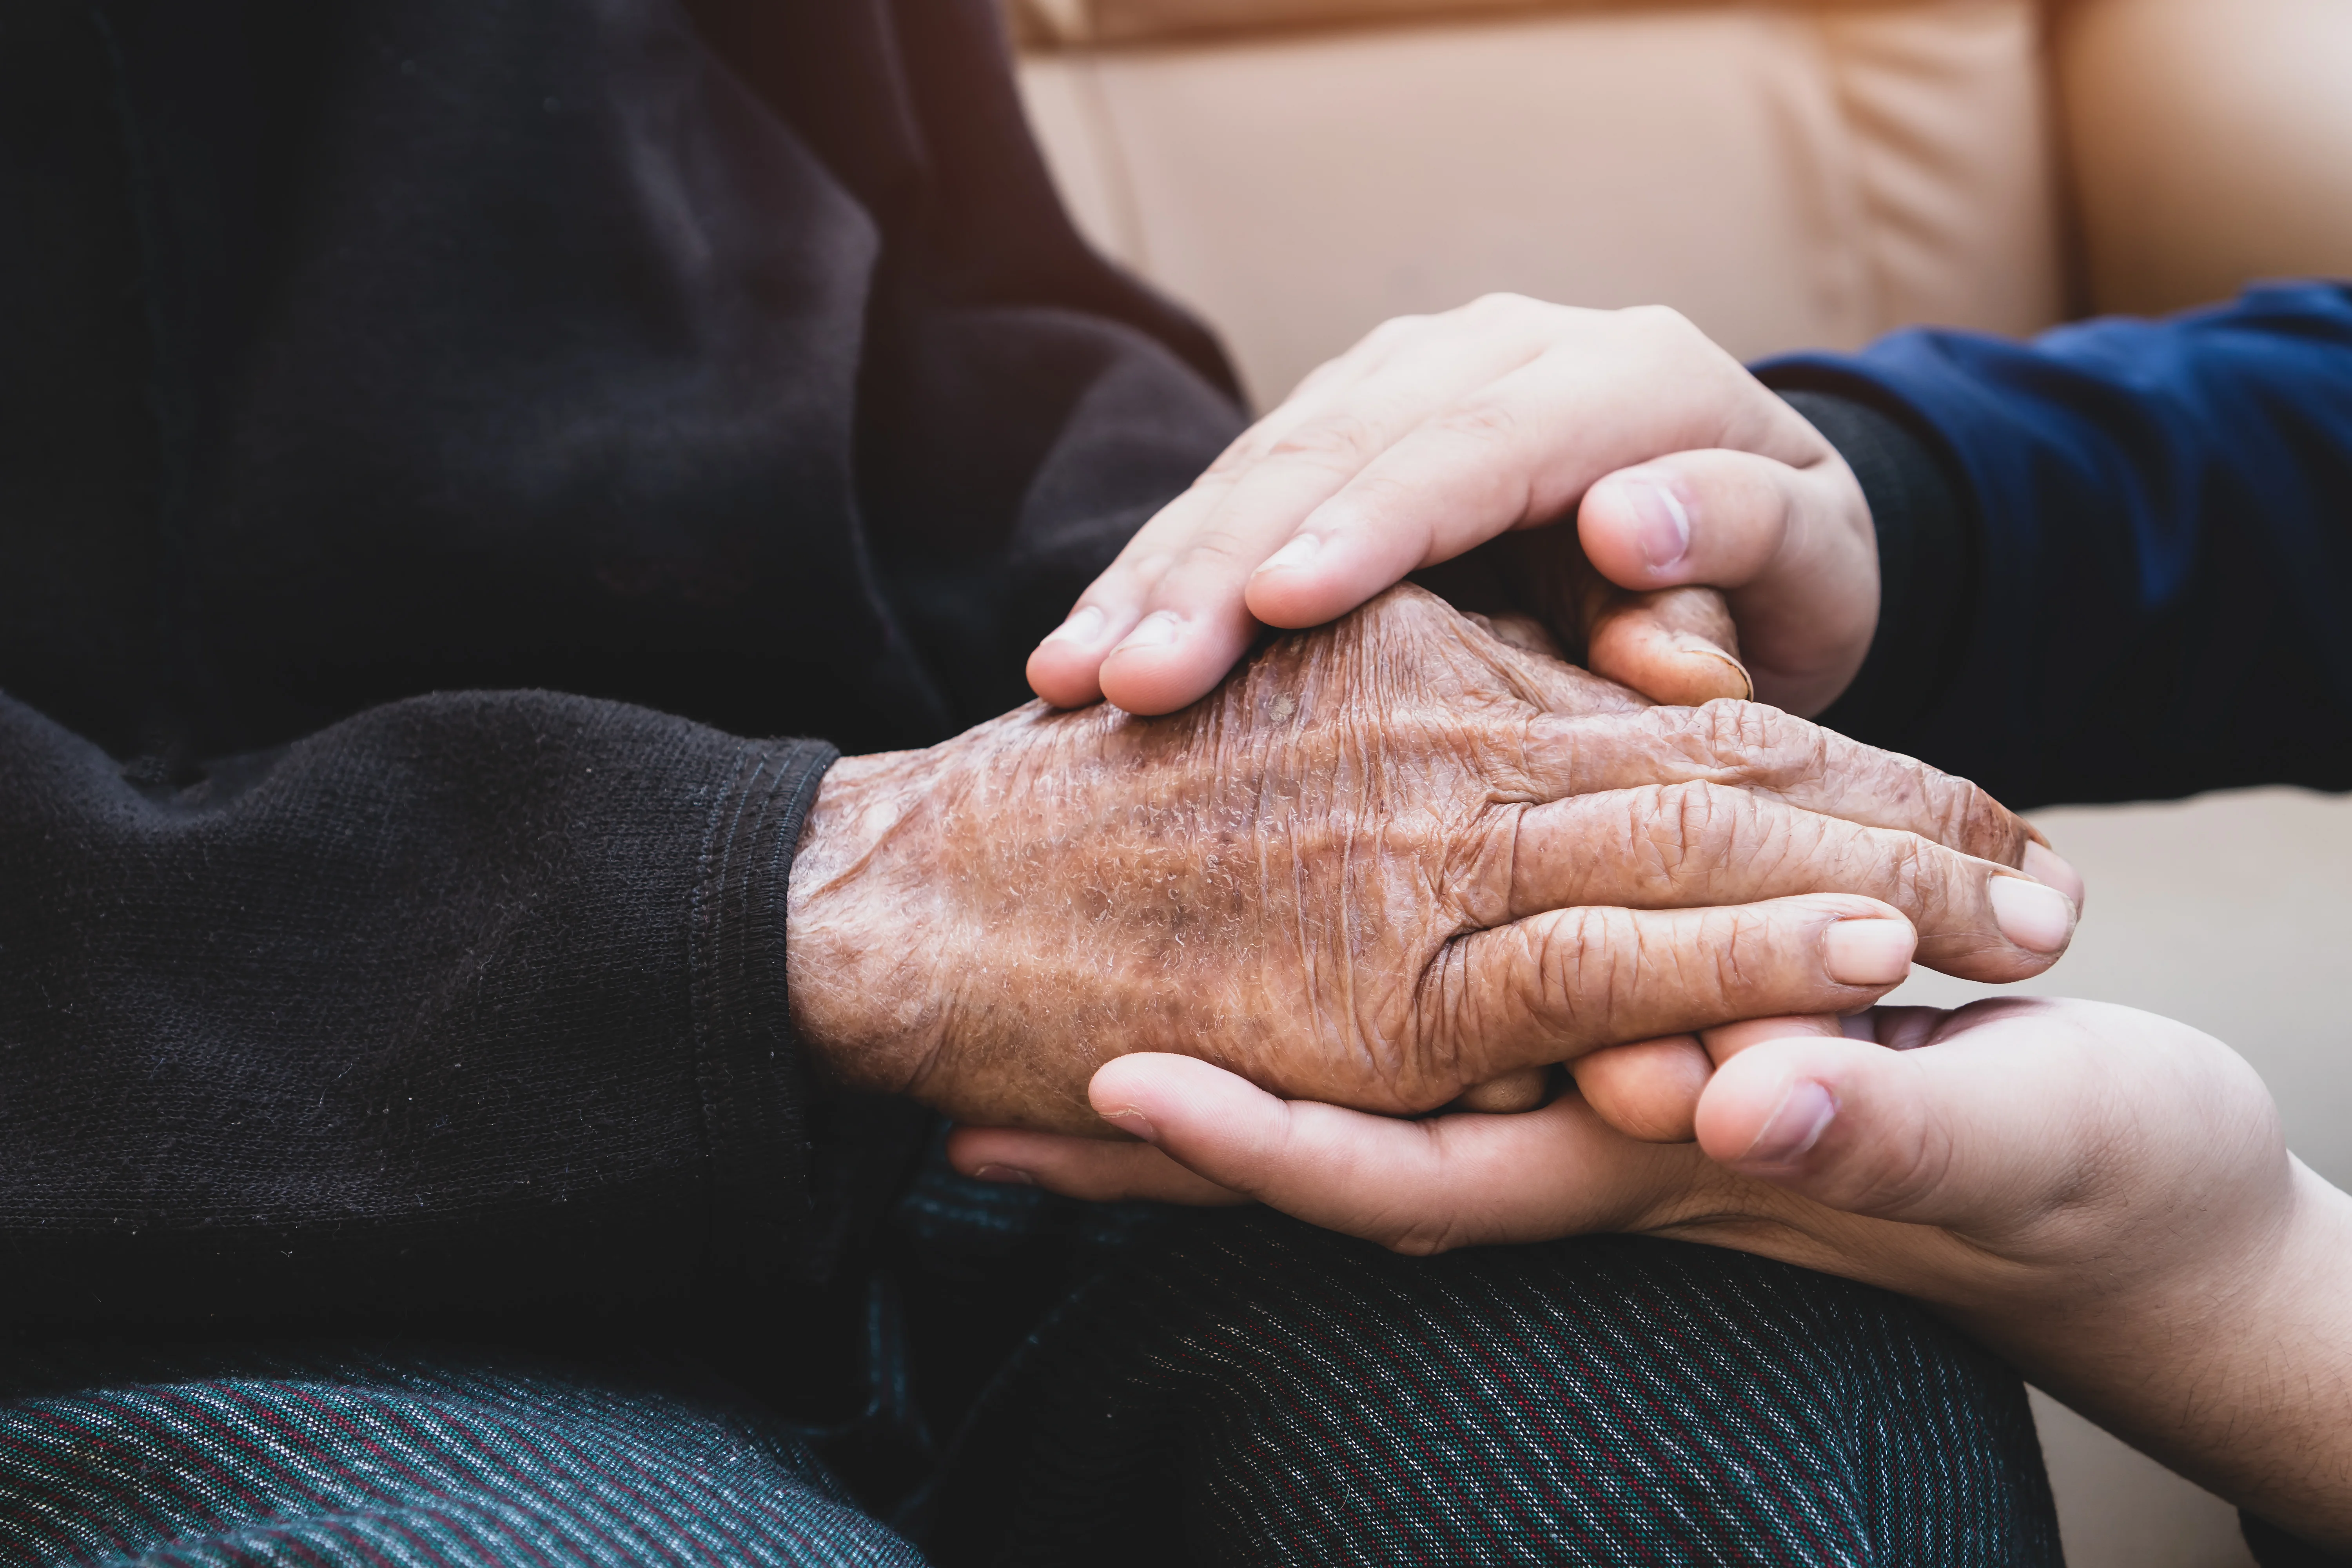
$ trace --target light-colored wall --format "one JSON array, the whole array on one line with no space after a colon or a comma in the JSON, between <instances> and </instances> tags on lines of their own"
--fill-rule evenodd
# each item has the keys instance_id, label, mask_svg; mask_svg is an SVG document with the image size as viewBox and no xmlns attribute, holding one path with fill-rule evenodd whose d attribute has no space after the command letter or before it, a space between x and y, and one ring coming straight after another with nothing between
<instances>
[{"instance_id":1,"label":"light-colored wall","mask_svg":"<svg viewBox=\"0 0 2352 1568\"><path fill-rule=\"evenodd\" d=\"M2044 976L2016 990L2120 1003L2184 1020L2230 1044L2258 1068L2280 1102L2292 1148L2317 1172L2340 1185L2352 1186L2352 1021L2339 983L2352 942L2352 798L2268 788L2163 805L2053 809L2034 816L2055 847L2079 867L2089 884L2084 920L2070 952ZM2046 1399L2036 1398L2072 1568L2238 1568L2252 1562L2238 1537L2232 1510ZM1995 990L1921 971L1890 1000L1951 1006Z\"/></svg>"}]
</instances>

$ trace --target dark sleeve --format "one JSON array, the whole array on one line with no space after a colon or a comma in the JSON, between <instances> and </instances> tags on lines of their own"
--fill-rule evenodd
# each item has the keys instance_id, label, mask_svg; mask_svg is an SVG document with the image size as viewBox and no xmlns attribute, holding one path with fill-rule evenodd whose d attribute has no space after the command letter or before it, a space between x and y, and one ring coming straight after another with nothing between
<instances>
[{"instance_id":1,"label":"dark sleeve","mask_svg":"<svg viewBox=\"0 0 2352 1568\"><path fill-rule=\"evenodd\" d=\"M833 748L813 742L750 742L626 705L528 692L438 695L376 708L276 752L225 764L185 791L142 791L102 752L10 699L0 703L0 1319L95 1322L657 1301L716 1282L787 1279L807 1264L812 1226L801 1080L784 997L784 895L793 848Z\"/></svg>"},{"instance_id":2,"label":"dark sleeve","mask_svg":"<svg viewBox=\"0 0 2352 1568\"><path fill-rule=\"evenodd\" d=\"M2352 292L2315 283L2261 287L2231 305L2160 321L2113 319L2063 329L2027 343L1948 331L1901 331L1853 356L1809 356L1760 366L1764 379L1811 409L1864 478L1890 574L1880 635L1856 687L1828 718L1861 736L1976 779L2013 805L2159 797L2265 782L2352 788Z\"/></svg>"},{"instance_id":3,"label":"dark sleeve","mask_svg":"<svg viewBox=\"0 0 2352 1568\"><path fill-rule=\"evenodd\" d=\"M2241 1511L2242 1534L2261 1568L2343 1568L2352 1558L2310 1546L2292 1537L2256 1515Z\"/></svg>"}]
</instances>

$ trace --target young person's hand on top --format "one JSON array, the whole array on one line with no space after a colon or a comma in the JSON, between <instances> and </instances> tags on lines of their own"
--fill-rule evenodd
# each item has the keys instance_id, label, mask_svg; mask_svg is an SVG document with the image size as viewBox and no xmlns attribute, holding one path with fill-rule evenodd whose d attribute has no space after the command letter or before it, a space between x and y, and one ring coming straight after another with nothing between
<instances>
[{"instance_id":1,"label":"young person's hand on top","mask_svg":"<svg viewBox=\"0 0 2352 1568\"><path fill-rule=\"evenodd\" d=\"M1528 531L1512 568L1572 658L1661 701L1751 696L1802 715L1822 711L1853 679L1878 619L1878 568L1869 506L1846 462L1805 419L1675 311L1655 308L1596 312L1498 294L1441 315L1394 320L1314 374L1142 530L1031 657L1028 676L1042 698L1066 708L1104 698L1136 713L1167 713L1202 697L1233 667L1261 625L1300 628L1331 620L1408 574L1515 531Z\"/></svg>"}]
</instances>

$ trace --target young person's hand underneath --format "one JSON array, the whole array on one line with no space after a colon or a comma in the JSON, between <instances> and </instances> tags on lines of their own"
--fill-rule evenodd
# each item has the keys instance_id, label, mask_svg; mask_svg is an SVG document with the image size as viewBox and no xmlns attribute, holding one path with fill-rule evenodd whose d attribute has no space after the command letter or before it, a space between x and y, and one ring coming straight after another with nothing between
<instances>
[{"instance_id":1,"label":"young person's hand underneath","mask_svg":"<svg viewBox=\"0 0 2352 1568\"><path fill-rule=\"evenodd\" d=\"M791 874L785 950L793 1024L819 1068L838 1083L913 1096L961 1118L1109 1134L1085 1098L1095 1068L1126 1051L1185 1051L1287 1093L1408 1114L1438 1108L1466 1089L1622 1042L1761 1014L1864 1006L1921 961L1979 979L2017 979L2045 970L2071 938L2075 909L2026 826L1973 786L1752 703L1652 709L1620 686L1507 643L1429 594L1405 584L1329 626L1280 638L1204 701L1161 720L1031 705L926 751L843 760L825 777Z\"/></svg>"},{"instance_id":2,"label":"young person's hand underneath","mask_svg":"<svg viewBox=\"0 0 2352 1568\"><path fill-rule=\"evenodd\" d=\"M1030 658L1031 684L1049 702L1073 708L1103 697L1134 713L1169 713L1205 694L1246 649L1259 625L1300 628L1330 620L1405 576L1506 533L1576 518L1576 527L1531 535L1523 545L1555 637L1592 668L1663 701L1750 695L1801 715L1825 709L1858 670L1877 622L1878 573L1870 511L1851 469L1811 425L1678 314L1658 308L1598 312L1495 295L1444 315L1394 320L1314 374L1142 530ZM1712 594L1690 584L1727 592L1738 646Z\"/></svg>"},{"instance_id":3,"label":"young person's hand underneath","mask_svg":"<svg viewBox=\"0 0 2352 1568\"><path fill-rule=\"evenodd\" d=\"M1880 1008L1855 1017L1766 1020L1580 1059L1613 1117L1665 1135L1688 1128L1696 1143L1638 1142L1603 1121L1591 1094L1566 1093L1536 1113L1397 1121L1276 1098L1203 1063L1162 1056L1129 1057L1101 1069L1090 1092L1107 1121L1152 1141L1121 1146L964 1128L950 1142L957 1168L1088 1197L1264 1203L1412 1252L1602 1231L1645 1232L1746 1249L1902 1291L1938 1307L2053 1394L2175 1468L2314 1542L2352 1546L2352 1202L2287 1153L2273 1100L2251 1068L2219 1042L2179 1024L2122 1007L2011 998L1959 1009Z\"/></svg>"}]
</instances>

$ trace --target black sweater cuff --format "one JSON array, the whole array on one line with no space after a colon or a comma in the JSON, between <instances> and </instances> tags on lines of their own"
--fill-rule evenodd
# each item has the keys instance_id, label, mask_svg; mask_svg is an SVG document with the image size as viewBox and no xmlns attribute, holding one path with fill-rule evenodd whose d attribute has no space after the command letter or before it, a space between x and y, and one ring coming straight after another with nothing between
<instances>
[{"instance_id":1,"label":"black sweater cuff","mask_svg":"<svg viewBox=\"0 0 2352 1568\"><path fill-rule=\"evenodd\" d=\"M1898 419L1865 403L1821 391L1780 390L1780 395L1836 447L1859 480L1871 510L1880 563L1881 601L1876 628L1864 664L1846 690L1819 719L1822 724L1865 740L1897 744L1916 717L1932 708L1960 658L1977 593L1979 550L1974 523L1960 488L1936 450Z\"/></svg>"},{"instance_id":2,"label":"black sweater cuff","mask_svg":"<svg viewBox=\"0 0 2352 1568\"><path fill-rule=\"evenodd\" d=\"M792 862L824 775L841 753L823 741L795 740L746 743L715 809L701 858L691 934L697 1072L711 1161L710 1263L719 1278L765 1281L783 1273L822 1275L826 1260L821 1219L813 1213L808 1129L803 1111L808 1089L791 1028L786 978L786 907Z\"/></svg>"}]
</instances>

